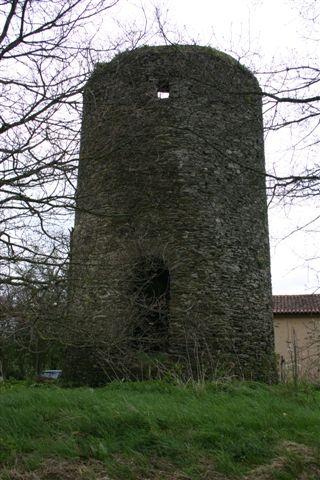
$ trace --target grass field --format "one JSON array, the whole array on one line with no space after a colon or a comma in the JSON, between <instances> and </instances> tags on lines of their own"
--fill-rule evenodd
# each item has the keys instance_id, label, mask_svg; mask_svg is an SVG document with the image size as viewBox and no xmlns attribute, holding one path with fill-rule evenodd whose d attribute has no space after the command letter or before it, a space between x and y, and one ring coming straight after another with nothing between
<instances>
[{"instance_id":1,"label":"grass field","mask_svg":"<svg viewBox=\"0 0 320 480\"><path fill-rule=\"evenodd\" d=\"M1 385L0 393L0 480L60 480L167 479L199 479L218 480L243 478L247 480L320 480L320 392L313 386L295 391L283 385L268 386L256 383L234 383L179 386L158 382L124 383L118 382L99 389L82 388L66 389L53 386Z\"/></svg>"}]
</instances>

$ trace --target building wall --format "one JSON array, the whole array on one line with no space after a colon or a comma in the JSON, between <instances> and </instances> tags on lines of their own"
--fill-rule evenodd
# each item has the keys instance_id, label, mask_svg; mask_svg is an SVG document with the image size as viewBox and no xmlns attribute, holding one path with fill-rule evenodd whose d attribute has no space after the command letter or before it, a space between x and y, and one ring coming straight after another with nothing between
<instances>
[{"instance_id":1,"label":"building wall","mask_svg":"<svg viewBox=\"0 0 320 480\"><path fill-rule=\"evenodd\" d=\"M272 374L273 339L269 252L261 100L261 92L254 76L231 57L211 49L193 46L147 47L121 54L108 63L98 65L85 88L76 216L71 257L69 326L74 335L70 340L75 346L66 363L72 377L77 368L80 375L93 365L95 370L88 375L99 376L99 360L108 358L112 364L109 375L129 376L135 369L137 353L160 351L191 374L199 375L218 372L268 380ZM162 264L162 278L170 278L169 292L162 298L168 311L166 333L162 325L155 333L160 338L152 338L153 314L158 309L158 321L162 315L159 297L141 306L141 268L151 270ZM157 96L158 90L169 90L170 98L161 100ZM143 333L144 327L150 330L148 339ZM147 306L152 313L146 314Z\"/></svg>"},{"instance_id":2,"label":"building wall","mask_svg":"<svg viewBox=\"0 0 320 480\"><path fill-rule=\"evenodd\" d=\"M300 315L283 315L274 315L274 324L275 350L278 357L278 361L280 373L287 377L292 376L295 362L298 368L298 375L312 379L320 379L320 316Z\"/></svg>"}]
</instances>

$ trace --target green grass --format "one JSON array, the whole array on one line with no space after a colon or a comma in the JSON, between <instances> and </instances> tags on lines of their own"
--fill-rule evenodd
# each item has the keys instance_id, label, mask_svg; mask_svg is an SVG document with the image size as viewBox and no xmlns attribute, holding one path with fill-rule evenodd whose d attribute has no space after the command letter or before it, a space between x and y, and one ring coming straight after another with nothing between
<instances>
[{"instance_id":1,"label":"green grass","mask_svg":"<svg viewBox=\"0 0 320 480\"><path fill-rule=\"evenodd\" d=\"M200 386L179 386L158 382L124 383L118 382L99 389L82 388L68 389L51 386L3 385L0 391L0 479L18 478L13 475L12 470L37 472L46 465L82 465L83 476L78 473L65 478L100 478L97 471L106 471L111 479L141 479L145 478L164 479L194 479L215 478L212 472L221 474L220 478L240 478L259 471L258 466L269 465L269 477L260 477L278 480L296 480L304 470L310 470L310 475L302 478L319 479L320 465L320 392L311 387L297 392L280 385L271 386L255 383L208 384ZM39 478L64 478L62 472L57 477L43 473ZM259 474L255 473L252 478L259 478ZM26 472L22 478L28 478Z\"/></svg>"}]
</instances>

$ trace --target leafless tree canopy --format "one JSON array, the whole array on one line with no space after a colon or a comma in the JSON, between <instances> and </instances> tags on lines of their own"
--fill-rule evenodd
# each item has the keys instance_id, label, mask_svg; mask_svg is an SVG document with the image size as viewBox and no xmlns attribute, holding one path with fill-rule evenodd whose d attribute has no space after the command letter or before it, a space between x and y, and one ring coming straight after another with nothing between
<instances>
[{"instance_id":1,"label":"leafless tree canopy","mask_svg":"<svg viewBox=\"0 0 320 480\"><path fill-rule=\"evenodd\" d=\"M319 87L320 83L319 52L319 22L320 14L319 3L315 0L309 0L301 2L294 2L291 7L299 17L301 30L297 32L297 36L303 38L306 45L305 58L294 58L294 52L288 53L288 58L279 62L275 54L274 64L263 68L257 67L256 72L263 90L264 98L265 127L268 135L277 137L279 131L286 131L288 140L291 144L291 158L299 157L299 161L290 163L290 159L285 172L283 168L281 174L275 164L274 170L270 171L269 184L271 194L284 198L298 200L305 197L319 195L320 177L319 149L320 103ZM270 163L276 164L272 158Z\"/></svg>"},{"instance_id":2,"label":"leafless tree canopy","mask_svg":"<svg viewBox=\"0 0 320 480\"><path fill-rule=\"evenodd\" d=\"M119 0L2 0L0 4L1 27L0 38L0 119L1 205L0 256L2 267L2 282L17 283L20 279L12 268L16 263L38 261L56 263L65 257L65 242L55 224L57 217L68 214L68 209L73 207L76 161L79 147L78 143L81 91L92 63L94 33L91 26L91 22L116 4Z\"/></svg>"}]
</instances>

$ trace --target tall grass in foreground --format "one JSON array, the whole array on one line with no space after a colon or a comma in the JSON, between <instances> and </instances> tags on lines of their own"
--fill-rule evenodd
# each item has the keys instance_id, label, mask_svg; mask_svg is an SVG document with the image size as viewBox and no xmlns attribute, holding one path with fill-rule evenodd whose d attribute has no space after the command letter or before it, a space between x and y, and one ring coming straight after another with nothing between
<instances>
[{"instance_id":1,"label":"tall grass in foreground","mask_svg":"<svg viewBox=\"0 0 320 480\"><path fill-rule=\"evenodd\" d=\"M257 383L206 384L198 388L194 386L177 386L162 382L123 383L118 382L99 389L82 388L72 389L44 386L16 386L0 388L0 461L4 469L18 463L26 470L37 469L47 458L57 458L61 460L97 460L106 464L106 470L112 479L140 479L152 471L169 469L172 475L152 478L175 478L172 472L181 472L186 476L180 478L202 479L209 467L222 474L239 478L257 466L268 463L280 454L285 442L293 442L320 451L320 392L310 386L307 390L295 392L282 385L268 386ZM269 478L284 480L297 479L295 468ZM317 458L316 452L313 461L319 466Z\"/></svg>"}]
</instances>

